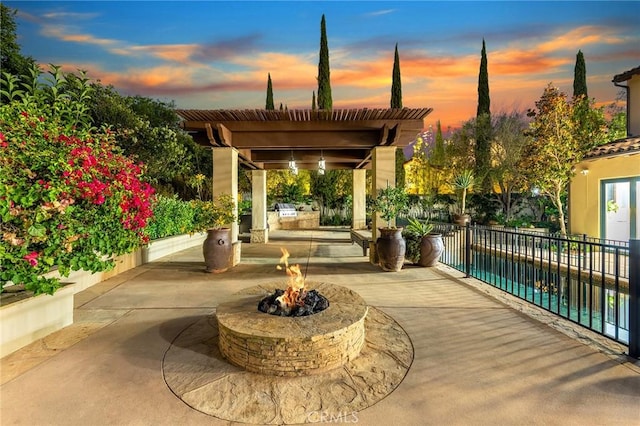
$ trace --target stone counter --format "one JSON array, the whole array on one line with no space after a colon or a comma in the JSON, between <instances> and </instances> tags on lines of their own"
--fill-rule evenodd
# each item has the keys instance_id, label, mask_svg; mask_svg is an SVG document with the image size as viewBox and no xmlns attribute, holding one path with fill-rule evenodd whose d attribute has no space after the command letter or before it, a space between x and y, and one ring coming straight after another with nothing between
<instances>
[{"instance_id":1,"label":"stone counter","mask_svg":"<svg viewBox=\"0 0 640 426\"><path fill-rule=\"evenodd\" d=\"M296 217L279 217L278 212L272 211L267 212L269 228L270 230L291 229L318 229L320 225L320 211L298 211Z\"/></svg>"}]
</instances>

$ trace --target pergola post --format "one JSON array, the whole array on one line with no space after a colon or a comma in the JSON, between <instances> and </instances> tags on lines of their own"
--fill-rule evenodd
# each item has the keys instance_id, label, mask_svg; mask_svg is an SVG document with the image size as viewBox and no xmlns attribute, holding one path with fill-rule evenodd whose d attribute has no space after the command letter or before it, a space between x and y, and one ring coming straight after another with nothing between
<instances>
[{"instance_id":1,"label":"pergola post","mask_svg":"<svg viewBox=\"0 0 640 426\"><path fill-rule=\"evenodd\" d=\"M352 228L357 230L358 229L366 229L366 169L353 169L352 210Z\"/></svg>"},{"instance_id":2,"label":"pergola post","mask_svg":"<svg viewBox=\"0 0 640 426\"><path fill-rule=\"evenodd\" d=\"M378 191L387 187L395 187L395 156L396 146L377 146L372 151L372 184L371 193L373 198L377 197ZM378 227L386 227L387 223L377 213L372 215L372 238L375 242L379 236ZM395 226L395 219L391 221L391 226Z\"/></svg>"},{"instance_id":3,"label":"pergola post","mask_svg":"<svg viewBox=\"0 0 640 426\"><path fill-rule=\"evenodd\" d=\"M267 170L252 170L252 226L250 232L250 243L268 243L268 233L267 204Z\"/></svg>"},{"instance_id":4,"label":"pergola post","mask_svg":"<svg viewBox=\"0 0 640 426\"><path fill-rule=\"evenodd\" d=\"M214 198L224 194L228 194L232 196L234 201L234 211L237 216L238 210L238 152L235 148L227 147L212 147L213 171L213 175L212 194ZM231 240L234 247L233 254L233 266L237 265L240 261L240 243L238 240L239 229L237 221L228 225L231 229Z\"/></svg>"}]
</instances>

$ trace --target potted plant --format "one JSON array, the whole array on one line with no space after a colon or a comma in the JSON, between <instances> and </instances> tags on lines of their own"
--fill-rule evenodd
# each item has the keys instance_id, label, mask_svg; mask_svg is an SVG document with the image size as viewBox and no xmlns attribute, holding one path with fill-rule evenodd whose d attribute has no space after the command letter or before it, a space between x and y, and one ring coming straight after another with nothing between
<instances>
[{"instance_id":1,"label":"potted plant","mask_svg":"<svg viewBox=\"0 0 640 426\"><path fill-rule=\"evenodd\" d=\"M454 223L461 225L464 225L470 221L470 216L466 212L466 200L467 192L474 186L474 176L472 170L466 169L454 176L453 182L453 186L461 192L460 205L460 209L459 213L454 214Z\"/></svg>"},{"instance_id":2,"label":"potted plant","mask_svg":"<svg viewBox=\"0 0 640 426\"><path fill-rule=\"evenodd\" d=\"M216 273L220 273L226 271L231 263L232 250L231 229L224 226L234 223L237 219L235 212L235 203L233 197L227 194L223 194L209 201L193 200L192 204L194 208L194 232L207 232L207 237L203 244L203 253L207 272Z\"/></svg>"},{"instance_id":3,"label":"potted plant","mask_svg":"<svg viewBox=\"0 0 640 426\"><path fill-rule=\"evenodd\" d=\"M408 211L408 195L403 188L386 186L388 188L379 190L377 197L372 201L372 211L379 213L382 219L387 221L387 227L383 228L378 228L380 232L380 236L376 242L376 252L378 256L380 267L385 271L392 271L396 272L401 270L404 261L406 249L406 245L405 241L402 237L402 228L392 227L390 222L400 214Z\"/></svg>"},{"instance_id":4,"label":"potted plant","mask_svg":"<svg viewBox=\"0 0 640 426\"><path fill-rule=\"evenodd\" d=\"M426 267L435 266L438 262L441 255L444 250L442 235L438 233L433 233L433 225L427 221L423 221L413 218L408 218L408 224L404 230L403 235L406 241L406 258L420 266Z\"/></svg>"}]
</instances>

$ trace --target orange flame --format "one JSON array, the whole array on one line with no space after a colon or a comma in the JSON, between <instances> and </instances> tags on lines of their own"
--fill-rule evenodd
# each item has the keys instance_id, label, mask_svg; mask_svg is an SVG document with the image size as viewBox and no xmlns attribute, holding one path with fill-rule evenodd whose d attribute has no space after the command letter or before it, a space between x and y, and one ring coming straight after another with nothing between
<instances>
[{"instance_id":1,"label":"orange flame","mask_svg":"<svg viewBox=\"0 0 640 426\"><path fill-rule=\"evenodd\" d=\"M276 268L279 270L283 269L280 265L284 264L284 268L289 277L288 286L284 294L276 299L283 308L290 309L298 305L304 305L304 299L306 296L306 292L304 289L304 279L299 264L289 266L288 261L290 254L286 248L281 248L282 256Z\"/></svg>"}]
</instances>

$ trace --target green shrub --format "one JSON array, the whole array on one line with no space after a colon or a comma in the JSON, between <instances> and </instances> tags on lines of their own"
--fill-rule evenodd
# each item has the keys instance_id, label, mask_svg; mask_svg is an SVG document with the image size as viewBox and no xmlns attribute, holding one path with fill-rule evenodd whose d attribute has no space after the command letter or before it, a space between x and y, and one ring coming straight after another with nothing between
<instances>
[{"instance_id":1,"label":"green shrub","mask_svg":"<svg viewBox=\"0 0 640 426\"><path fill-rule=\"evenodd\" d=\"M222 194L209 201L193 200L189 203L194 210L194 227L192 232L204 232L210 229L219 229L238 221L238 216L235 211L235 203L233 197L228 194Z\"/></svg>"},{"instance_id":2,"label":"green shrub","mask_svg":"<svg viewBox=\"0 0 640 426\"><path fill-rule=\"evenodd\" d=\"M159 196L153 206L153 213L154 215L147 228L148 235L151 240L156 239L193 232L194 228L194 210L190 203L179 199L174 195L173 197Z\"/></svg>"}]
</instances>

